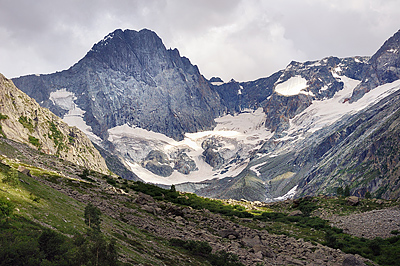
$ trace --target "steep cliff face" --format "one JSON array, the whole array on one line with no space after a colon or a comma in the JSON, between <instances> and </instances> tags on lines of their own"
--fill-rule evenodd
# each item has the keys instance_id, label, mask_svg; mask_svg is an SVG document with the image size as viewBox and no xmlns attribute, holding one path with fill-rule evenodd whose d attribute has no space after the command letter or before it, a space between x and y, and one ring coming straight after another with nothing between
<instances>
[{"instance_id":1,"label":"steep cliff face","mask_svg":"<svg viewBox=\"0 0 400 266\"><path fill-rule=\"evenodd\" d=\"M71 112L72 108L64 105L54 97L61 90L71 93L77 108L82 109L83 118L92 129L93 133L106 141L108 134L107 129L126 124L161 133L178 140L182 139L185 132L196 132L209 129L215 126L214 118L225 112L225 108L221 105L218 94L211 89L208 83L199 72L198 68L192 65L188 59L180 56L178 50L167 50L160 39L154 32L147 30L142 30L138 32L131 30L116 30L94 45L84 58L68 70L47 75L21 77L13 80L18 87L36 100L43 106L47 107L61 117Z\"/></svg>"},{"instance_id":2,"label":"steep cliff face","mask_svg":"<svg viewBox=\"0 0 400 266\"><path fill-rule=\"evenodd\" d=\"M38 103L14 86L13 82L0 74L0 126L2 136L22 143L25 143L45 153L56 155L61 158L87 168L106 174L110 173L109 172L104 160L92 144L85 134L75 127L70 127L58 117L45 108L40 107Z\"/></svg>"}]
</instances>

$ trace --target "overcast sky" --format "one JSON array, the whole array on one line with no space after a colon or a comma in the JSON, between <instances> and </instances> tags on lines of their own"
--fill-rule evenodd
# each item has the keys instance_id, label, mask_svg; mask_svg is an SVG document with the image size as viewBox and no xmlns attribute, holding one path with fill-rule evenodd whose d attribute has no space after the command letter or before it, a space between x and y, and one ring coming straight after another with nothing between
<instances>
[{"instance_id":1,"label":"overcast sky","mask_svg":"<svg viewBox=\"0 0 400 266\"><path fill-rule=\"evenodd\" d=\"M283 68L293 60L298 61L318 60L328 56L344 57L358 55L372 55L391 36L400 29L400 0L221 0L62 0L0 0L0 72L9 78L30 74L38 74L51 73L69 68L86 54L95 43L117 28L137 30L147 28L157 32L167 48L178 48L182 56L188 57L192 63L197 65L205 77L219 76L227 82L232 78L238 81L246 81L268 76Z\"/></svg>"}]
</instances>

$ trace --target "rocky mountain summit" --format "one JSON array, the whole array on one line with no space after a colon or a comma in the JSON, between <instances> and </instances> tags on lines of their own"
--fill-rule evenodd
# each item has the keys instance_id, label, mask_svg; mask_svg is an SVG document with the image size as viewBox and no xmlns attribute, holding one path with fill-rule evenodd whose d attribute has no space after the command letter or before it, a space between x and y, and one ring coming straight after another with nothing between
<instances>
[{"instance_id":1,"label":"rocky mountain summit","mask_svg":"<svg viewBox=\"0 0 400 266\"><path fill-rule=\"evenodd\" d=\"M103 158L84 133L75 127L71 127L47 109L41 107L37 102L15 87L12 81L0 74L0 131L1 137L24 143L44 153L55 155L63 159L93 170L106 174L110 173Z\"/></svg>"},{"instance_id":2,"label":"rocky mountain summit","mask_svg":"<svg viewBox=\"0 0 400 266\"><path fill-rule=\"evenodd\" d=\"M356 101L362 97L366 93L381 85L392 82L400 78L400 30L386 41L382 46L370 59L363 70L363 79L361 83L355 88L352 96L351 101Z\"/></svg>"},{"instance_id":3,"label":"rocky mountain summit","mask_svg":"<svg viewBox=\"0 0 400 266\"><path fill-rule=\"evenodd\" d=\"M223 114L224 109L220 102L218 94L212 90L196 66L193 66L187 58L181 57L177 49L167 50L161 40L154 32L145 29L138 32L131 30L116 30L94 45L84 58L67 70L48 75L32 75L13 79L16 85L44 106L63 118L70 110L59 101L55 93L63 89L73 94L75 105L84 111L83 118L88 126L92 128L94 134L106 141L108 137L108 129L126 124L161 133L178 140L183 138L184 132L196 132L211 129L215 124L213 119Z\"/></svg>"},{"instance_id":4,"label":"rocky mountain summit","mask_svg":"<svg viewBox=\"0 0 400 266\"><path fill-rule=\"evenodd\" d=\"M285 70L281 70L266 78L262 78L255 81L239 83L241 82L231 81L227 83L209 81L220 95L223 102L231 113L236 113L246 109L254 109L262 107L266 116L265 127L274 132L281 132L287 129L289 125L289 120L312 104L312 100L319 100L330 99L339 91L343 89L344 83L337 77L342 76L357 80L361 80L364 67L368 61L369 57L361 57L360 56L345 58L330 57L317 61L310 61L302 63L293 61L287 66Z\"/></svg>"}]
</instances>

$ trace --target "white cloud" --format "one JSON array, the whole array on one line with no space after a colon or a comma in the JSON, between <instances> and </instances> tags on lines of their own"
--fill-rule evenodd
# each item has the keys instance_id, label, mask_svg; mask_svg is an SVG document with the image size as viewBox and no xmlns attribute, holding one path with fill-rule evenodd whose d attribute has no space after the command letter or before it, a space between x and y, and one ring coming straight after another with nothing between
<instances>
[{"instance_id":1,"label":"white cloud","mask_svg":"<svg viewBox=\"0 0 400 266\"><path fill-rule=\"evenodd\" d=\"M164 42L167 48L176 48L198 66L205 77L220 76L224 79L249 80L267 76L283 68L293 60L299 61L319 59L328 56L372 55L386 40L398 30L398 17L400 17L400 0L340 0L336 1L312 0L283 0L279 1L265 0L212 0L198 1L176 0L119 0L111 1L79 0L65 1L43 0L32 1L14 0L0 0L0 72L10 77L34 73L50 73L70 67L86 54L93 44L117 28L138 30L145 28L155 31Z\"/></svg>"}]
</instances>

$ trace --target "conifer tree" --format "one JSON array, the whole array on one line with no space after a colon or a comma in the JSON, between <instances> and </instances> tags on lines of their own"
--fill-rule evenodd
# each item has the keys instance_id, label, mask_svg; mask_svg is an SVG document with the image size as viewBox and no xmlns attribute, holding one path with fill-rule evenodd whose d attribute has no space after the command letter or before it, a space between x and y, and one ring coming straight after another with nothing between
<instances>
[{"instance_id":1,"label":"conifer tree","mask_svg":"<svg viewBox=\"0 0 400 266\"><path fill-rule=\"evenodd\" d=\"M85 224L89 226L89 228L93 229L95 231L100 232L100 226L101 220L100 215L101 217L101 211L95 206L91 203L90 203L85 207L85 211L84 215L85 219Z\"/></svg>"}]
</instances>

